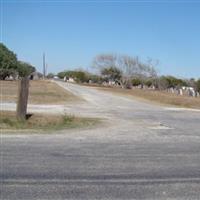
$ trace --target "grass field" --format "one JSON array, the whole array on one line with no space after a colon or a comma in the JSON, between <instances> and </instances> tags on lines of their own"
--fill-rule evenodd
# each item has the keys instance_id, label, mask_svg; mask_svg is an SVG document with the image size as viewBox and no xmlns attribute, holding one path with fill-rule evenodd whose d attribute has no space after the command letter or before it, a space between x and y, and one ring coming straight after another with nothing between
<instances>
[{"instance_id":1,"label":"grass field","mask_svg":"<svg viewBox=\"0 0 200 200\"><path fill-rule=\"evenodd\" d=\"M153 103L157 103L161 104L170 105L181 107L192 108L200 109L200 98L197 98L185 96L179 96L175 94L168 93L164 91L153 91L149 90L133 89L130 90L126 89L119 88L103 87L97 87L98 89L110 92L127 96L131 98L137 98L138 100L145 101L150 101Z\"/></svg>"},{"instance_id":2,"label":"grass field","mask_svg":"<svg viewBox=\"0 0 200 200\"><path fill-rule=\"evenodd\" d=\"M99 119L77 117L69 115L53 115L35 114L31 116L25 121L18 121L16 118L15 112L7 111L0 111L0 117L1 115L0 122L0 130L2 131L9 130L54 130L65 129L91 127L99 123Z\"/></svg>"},{"instance_id":3,"label":"grass field","mask_svg":"<svg viewBox=\"0 0 200 200\"><path fill-rule=\"evenodd\" d=\"M9 111L0 111L0 130L4 132L11 131L22 130L26 131L27 130L35 131L42 130L55 130L64 129L77 128L92 127L100 121L98 119L86 118L72 116L67 114L59 115L43 114L39 114L35 113L26 120L22 121L17 120L15 112ZM29 94L29 104L56 104L60 105L62 104L66 104L70 102L81 101L81 99L57 85L56 83L49 81L45 80L39 80L35 81L30 81ZM18 81L0 81L1 95L1 102L17 102Z\"/></svg>"},{"instance_id":4,"label":"grass field","mask_svg":"<svg viewBox=\"0 0 200 200\"><path fill-rule=\"evenodd\" d=\"M80 100L78 97L60 87L54 83L50 81L36 80L38 81L30 81L30 83L29 98L28 103L33 104L64 104L68 102L72 102ZM18 81L0 81L1 97L1 101L4 102L15 102L17 101Z\"/></svg>"}]
</instances>

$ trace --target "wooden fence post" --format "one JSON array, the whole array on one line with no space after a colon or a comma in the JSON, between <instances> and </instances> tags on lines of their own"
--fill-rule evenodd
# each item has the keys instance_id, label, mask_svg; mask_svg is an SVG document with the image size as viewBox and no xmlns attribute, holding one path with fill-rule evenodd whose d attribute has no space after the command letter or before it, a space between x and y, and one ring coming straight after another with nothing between
<instances>
[{"instance_id":1,"label":"wooden fence post","mask_svg":"<svg viewBox=\"0 0 200 200\"><path fill-rule=\"evenodd\" d=\"M27 76L25 77L23 77L19 82L18 90L18 94L17 111L17 119L21 120L25 120L26 119L27 111L28 98L29 90L29 77Z\"/></svg>"}]
</instances>

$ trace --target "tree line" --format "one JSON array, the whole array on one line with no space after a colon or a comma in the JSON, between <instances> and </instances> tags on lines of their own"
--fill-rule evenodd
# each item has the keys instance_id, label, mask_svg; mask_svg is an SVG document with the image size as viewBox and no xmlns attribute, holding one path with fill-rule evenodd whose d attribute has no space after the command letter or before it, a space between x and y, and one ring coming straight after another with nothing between
<instances>
[{"instance_id":1,"label":"tree line","mask_svg":"<svg viewBox=\"0 0 200 200\"><path fill-rule=\"evenodd\" d=\"M4 80L8 77L10 76L15 77L19 76L20 77L24 77L29 75L33 72L35 71L35 67L34 67L30 64L19 60L17 59L17 55L6 47L3 43L0 43L0 80Z\"/></svg>"},{"instance_id":2,"label":"tree line","mask_svg":"<svg viewBox=\"0 0 200 200\"><path fill-rule=\"evenodd\" d=\"M112 82L119 85L123 88L130 88L140 86L141 88L145 86L148 87L153 87L159 90L165 90L171 88L178 89L184 86L189 87L193 87L196 91L200 92L200 80L190 79L183 79L177 78L173 76L158 76L156 68L158 61L154 61L151 59L147 60L147 62L143 62L137 57L133 57L125 55L115 54L102 54L95 57L91 66L96 69L96 74L94 74L81 70L62 71L57 74L59 78L63 79L64 77L69 78L69 77L73 78L77 82L86 83L90 82L94 83L101 84L105 82Z\"/></svg>"},{"instance_id":3,"label":"tree line","mask_svg":"<svg viewBox=\"0 0 200 200\"><path fill-rule=\"evenodd\" d=\"M90 82L94 83L101 84L105 82L113 82L119 85L123 88L129 88L139 86L155 87L157 89L164 90L170 88L175 88L177 89L183 86L192 87L196 90L200 92L200 80L190 79L183 79L177 78L173 76L158 76L156 68L158 62L151 59L149 59L145 62L141 61L138 57L134 57L126 55L118 54L100 54L93 59L92 66L96 71L96 73L91 73L81 70L68 70L60 72L57 74L59 78L63 79L64 77L69 78L69 77L74 78L75 81L81 83L86 83ZM24 77L28 76L35 71L35 67L28 63L18 60L16 54L10 50L2 43L0 43L0 80L5 80L8 76L17 77ZM53 78L54 74L51 73L47 75L47 78Z\"/></svg>"}]
</instances>

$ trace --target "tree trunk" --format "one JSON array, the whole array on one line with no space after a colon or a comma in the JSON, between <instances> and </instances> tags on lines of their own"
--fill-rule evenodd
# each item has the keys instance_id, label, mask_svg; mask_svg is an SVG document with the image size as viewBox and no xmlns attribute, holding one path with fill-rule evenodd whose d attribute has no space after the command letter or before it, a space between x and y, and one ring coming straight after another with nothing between
<instances>
[{"instance_id":1,"label":"tree trunk","mask_svg":"<svg viewBox=\"0 0 200 200\"><path fill-rule=\"evenodd\" d=\"M25 120L26 119L27 111L28 98L29 90L29 79L28 77L24 77L19 81L18 94L17 111L17 119L21 120Z\"/></svg>"}]
</instances>

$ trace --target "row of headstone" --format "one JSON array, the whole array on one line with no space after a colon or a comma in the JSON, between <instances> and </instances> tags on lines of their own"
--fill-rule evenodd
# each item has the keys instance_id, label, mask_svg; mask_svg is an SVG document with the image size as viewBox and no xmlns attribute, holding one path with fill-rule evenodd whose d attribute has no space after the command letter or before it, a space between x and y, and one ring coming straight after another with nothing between
<instances>
[{"instance_id":1,"label":"row of headstone","mask_svg":"<svg viewBox=\"0 0 200 200\"><path fill-rule=\"evenodd\" d=\"M133 86L133 88L141 89L145 89L154 90L157 88L153 85L149 87L145 85L139 84L141 85Z\"/></svg>"},{"instance_id":2,"label":"row of headstone","mask_svg":"<svg viewBox=\"0 0 200 200\"><path fill-rule=\"evenodd\" d=\"M185 87L183 88L178 89L174 88L171 88L167 89L167 92L183 96L184 95L194 97L200 97L200 96L199 92L195 91L194 88L190 87Z\"/></svg>"},{"instance_id":3,"label":"row of headstone","mask_svg":"<svg viewBox=\"0 0 200 200\"><path fill-rule=\"evenodd\" d=\"M64 82L75 82L75 80L71 77L67 78L66 76L63 78Z\"/></svg>"}]
</instances>

